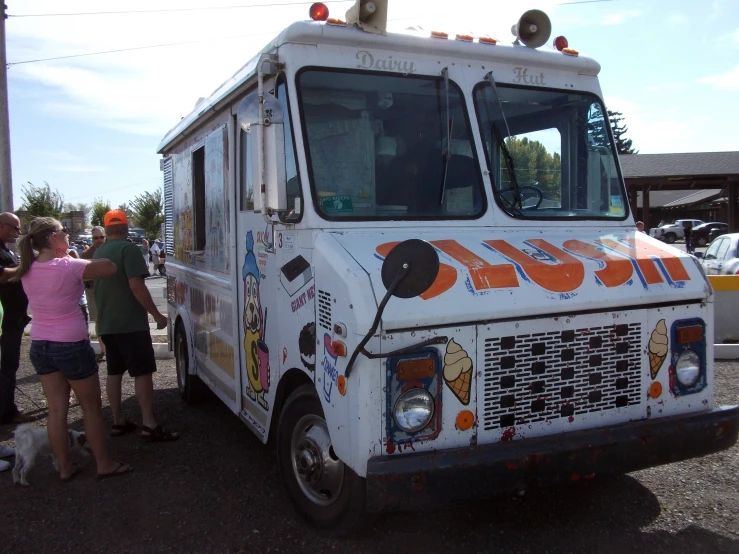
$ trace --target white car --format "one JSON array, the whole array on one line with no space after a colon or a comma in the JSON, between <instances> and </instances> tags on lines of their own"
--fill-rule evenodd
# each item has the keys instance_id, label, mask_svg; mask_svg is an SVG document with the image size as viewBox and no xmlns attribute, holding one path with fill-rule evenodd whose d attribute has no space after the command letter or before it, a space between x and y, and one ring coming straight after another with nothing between
<instances>
[{"instance_id":1,"label":"white car","mask_svg":"<svg viewBox=\"0 0 739 554\"><path fill-rule=\"evenodd\" d=\"M702 220L692 219L679 219L672 223L665 224L659 227L650 229L650 236L661 239L670 244L674 243L676 240L684 238L684 230L683 225L686 223L690 223L693 229L694 228L704 223Z\"/></svg>"},{"instance_id":2,"label":"white car","mask_svg":"<svg viewBox=\"0 0 739 554\"><path fill-rule=\"evenodd\" d=\"M700 258L702 267L707 275L732 275L739 274L739 257L738 253L739 237L739 233L733 233L720 236L713 240L704 254L696 253L696 256Z\"/></svg>"}]
</instances>

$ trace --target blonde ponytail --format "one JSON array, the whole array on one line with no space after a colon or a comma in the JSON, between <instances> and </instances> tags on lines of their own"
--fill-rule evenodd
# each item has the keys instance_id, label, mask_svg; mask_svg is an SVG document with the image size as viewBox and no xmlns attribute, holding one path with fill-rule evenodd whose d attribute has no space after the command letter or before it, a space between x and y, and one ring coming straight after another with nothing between
<instances>
[{"instance_id":1,"label":"blonde ponytail","mask_svg":"<svg viewBox=\"0 0 739 554\"><path fill-rule=\"evenodd\" d=\"M60 222L53 218L49 217L37 217L31 221L28 233L20 238L18 242L18 252L21 258L19 266L14 275L10 279L11 282L19 281L30 269L36 257L36 252L46 247L50 247L50 237Z\"/></svg>"}]
</instances>

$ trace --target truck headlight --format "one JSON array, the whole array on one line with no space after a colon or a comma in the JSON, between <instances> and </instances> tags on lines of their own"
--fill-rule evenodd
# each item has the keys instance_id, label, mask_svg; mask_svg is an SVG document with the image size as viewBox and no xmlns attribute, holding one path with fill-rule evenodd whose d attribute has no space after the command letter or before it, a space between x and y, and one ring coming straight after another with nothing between
<instances>
[{"instance_id":1,"label":"truck headlight","mask_svg":"<svg viewBox=\"0 0 739 554\"><path fill-rule=\"evenodd\" d=\"M393 416L396 423L401 429L407 432L415 432L421 430L429 423L433 416L434 412L434 398L429 392L421 388L413 388L402 394L397 400L394 406L393 412Z\"/></svg>"},{"instance_id":2,"label":"truck headlight","mask_svg":"<svg viewBox=\"0 0 739 554\"><path fill-rule=\"evenodd\" d=\"M691 387L697 383L701 373L701 363L698 354L692 350L684 350L679 356L675 366L675 371L676 377L680 384L686 387Z\"/></svg>"}]
</instances>

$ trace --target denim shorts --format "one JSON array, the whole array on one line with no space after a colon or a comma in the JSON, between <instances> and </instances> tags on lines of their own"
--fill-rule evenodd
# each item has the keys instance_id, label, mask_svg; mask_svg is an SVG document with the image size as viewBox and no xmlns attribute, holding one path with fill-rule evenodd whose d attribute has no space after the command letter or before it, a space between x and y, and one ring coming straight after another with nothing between
<instances>
[{"instance_id":1,"label":"denim shorts","mask_svg":"<svg viewBox=\"0 0 739 554\"><path fill-rule=\"evenodd\" d=\"M60 371L67 380L80 380L91 376L98 372L98 367L95 354L89 339L76 342L59 342L39 340L32 340L30 350L30 358L37 375L47 375Z\"/></svg>"}]
</instances>

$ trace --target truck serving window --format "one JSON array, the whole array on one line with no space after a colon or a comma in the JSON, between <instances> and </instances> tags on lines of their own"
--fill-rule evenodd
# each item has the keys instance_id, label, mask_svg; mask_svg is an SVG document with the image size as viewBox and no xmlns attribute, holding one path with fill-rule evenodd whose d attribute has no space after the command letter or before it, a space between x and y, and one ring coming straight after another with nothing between
<instances>
[{"instance_id":1,"label":"truck serving window","mask_svg":"<svg viewBox=\"0 0 739 554\"><path fill-rule=\"evenodd\" d=\"M570 218L587 219L623 219L627 216L625 196L617 168L616 153L610 139L604 108L596 96L580 92L527 88L498 84L494 89L488 81L477 85L474 92L475 107L483 139L488 167L491 173L496 201L505 212L515 218L546 219Z\"/></svg>"},{"instance_id":2,"label":"truck serving window","mask_svg":"<svg viewBox=\"0 0 739 554\"><path fill-rule=\"evenodd\" d=\"M298 74L298 91L313 199L316 209L327 219L397 220L402 219L462 219L479 217L485 209L482 179L462 96L455 84L442 78L408 76L358 72L307 69Z\"/></svg>"}]
</instances>

